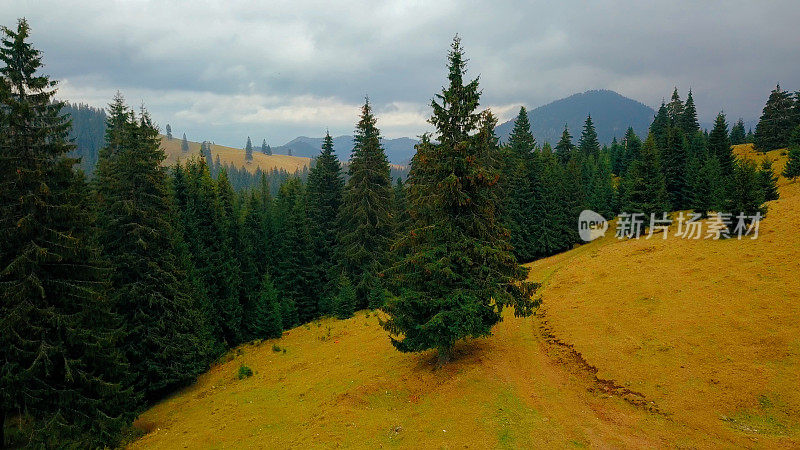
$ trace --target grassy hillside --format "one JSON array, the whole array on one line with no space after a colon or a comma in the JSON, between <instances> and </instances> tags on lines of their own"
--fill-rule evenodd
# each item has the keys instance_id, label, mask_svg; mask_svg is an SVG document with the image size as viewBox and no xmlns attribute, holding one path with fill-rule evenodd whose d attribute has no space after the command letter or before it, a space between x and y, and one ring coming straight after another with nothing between
<instances>
[{"instance_id":1,"label":"grassy hillside","mask_svg":"<svg viewBox=\"0 0 800 450\"><path fill-rule=\"evenodd\" d=\"M211 152L214 159L219 155L222 164L231 164L237 167L245 167L253 173L260 167L264 172L273 169L282 169L292 173L310 164L310 158L281 155L266 155L257 150L253 151L253 161L245 162L245 150L233 148L213 144ZM174 138L170 140L162 135L162 145L167 155L165 164L171 165L180 160L199 155L201 143L189 142L189 150L186 154L181 151L181 138Z\"/></svg>"},{"instance_id":2,"label":"grassy hillside","mask_svg":"<svg viewBox=\"0 0 800 450\"><path fill-rule=\"evenodd\" d=\"M401 354L393 349L375 314L361 313L347 321L325 320L291 330L281 339L241 347L188 388L144 413L136 423L145 435L130 446L140 448L399 446L404 447L631 447L676 445L685 447L800 446L800 285L796 262L800 260L800 183L781 182L781 200L769 203L769 216L762 222L759 240L723 241L666 239L619 241L611 235L568 252L530 264L532 279L542 282L543 307L536 317L519 319L508 313L490 337L458 345L454 362L436 371L432 354ZM250 379L238 380L235 374L243 363L256 372ZM781 168L786 158L777 150L768 154ZM739 146L736 153L747 154L749 146Z\"/></svg>"}]
</instances>

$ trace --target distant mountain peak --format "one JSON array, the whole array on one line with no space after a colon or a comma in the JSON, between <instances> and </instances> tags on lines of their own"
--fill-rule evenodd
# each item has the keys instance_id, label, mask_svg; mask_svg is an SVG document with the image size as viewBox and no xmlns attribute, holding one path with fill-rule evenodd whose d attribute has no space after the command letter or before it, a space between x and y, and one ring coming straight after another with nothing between
<instances>
[{"instance_id":1,"label":"distant mountain peak","mask_svg":"<svg viewBox=\"0 0 800 450\"><path fill-rule=\"evenodd\" d=\"M649 106L608 89L595 89L574 94L528 111L532 132L540 145L547 141L554 145L560 138L566 123L576 143L577 142L587 116L591 114L600 144L609 144L614 137L621 138L629 126L638 134L644 137L655 114L654 110ZM507 141L515 118L496 127L496 135L503 141Z\"/></svg>"}]
</instances>

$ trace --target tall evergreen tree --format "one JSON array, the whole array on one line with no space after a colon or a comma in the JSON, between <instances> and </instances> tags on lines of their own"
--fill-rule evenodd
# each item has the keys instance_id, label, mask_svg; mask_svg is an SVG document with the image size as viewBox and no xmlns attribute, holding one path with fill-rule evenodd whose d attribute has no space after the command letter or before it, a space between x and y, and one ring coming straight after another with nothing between
<instances>
[{"instance_id":1,"label":"tall evergreen tree","mask_svg":"<svg viewBox=\"0 0 800 450\"><path fill-rule=\"evenodd\" d=\"M188 153L190 148L189 147L188 141L185 133L183 133L183 135L181 143L181 149L182 153Z\"/></svg>"},{"instance_id":2,"label":"tall evergreen tree","mask_svg":"<svg viewBox=\"0 0 800 450\"><path fill-rule=\"evenodd\" d=\"M121 342L121 348L129 360L134 390L144 394L146 400L157 399L176 387L186 384L207 368L210 357L210 332L195 299L189 295L192 291L186 267L181 266L179 237L171 221L174 211L170 196L166 170L161 164L166 156L160 145L158 132L144 110L138 120L125 106L119 93L112 104L107 127L107 141L110 145L101 150L96 179L99 227L98 240L111 266L110 281L114 308L122 318L125 335Z\"/></svg>"},{"instance_id":3,"label":"tall evergreen tree","mask_svg":"<svg viewBox=\"0 0 800 450\"><path fill-rule=\"evenodd\" d=\"M258 293L258 299L253 308L248 315L248 321L247 325L254 339L268 339L281 337L283 329L282 310L277 290L269 274L265 274L262 279Z\"/></svg>"},{"instance_id":4,"label":"tall evergreen tree","mask_svg":"<svg viewBox=\"0 0 800 450\"><path fill-rule=\"evenodd\" d=\"M625 135L623 144L625 148L625 157L623 166L624 170L618 175L623 175L627 172L627 168L631 165L633 161L639 159L642 145L641 139L636 135L632 127L629 127Z\"/></svg>"},{"instance_id":5,"label":"tall evergreen tree","mask_svg":"<svg viewBox=\"0 0 800 450\"><path fill-rule=\"evenodd\" d=\"M590 115L586 119L579 142L578 147L584 157L597 156L600 150L600 146L597 138L597 134Z\"/></svg>"},{"instance_id":6,"label":"tall evergreen tree","mask_svg":"<svg viewBox=\"0 0 800 450\"><path fill-rule=\"evenodd\" d=\"M250 304L258 288L260 277L255 268L254 261L248 256L252 256L242 242L238 210L237 210L235 194L226 169L222 169L218 175L215 185L217 199L219 203L218 218L224 248L228 256L225 260L229 263L220 269L228 272L227 276L228 282L233 291L233 296L228 303L218 308L218 320L225 340L231 347L240 343L243 336L242 318L243 306Z\"/></svg>"},{"instance_id":7,"label":"tall evergreen tree","mask_svg":"<svg viewBox=\"0 0 800 450\"><path fill-rule=\"evenodd\" d=\"M715 120L714 126L708 138L708 152L716 156L721 166L723 177L726 178L732 174L736 159L733 154L729 138L727 122L724 113L720 112Z\"/></svg>"},{"instance_id":8,"label":"tall evergreen tree","mask_svg":"<svg viewBox=\"0 0 800 450\"><path fill-rule=\"evenodd\" d=\"M533 199L532 184L536 182L537 177L533 172L537 170L535 150L536 142L530 131L530 123L525 108L521 107L510 135L508 146L508 154L504 162L504 175L502 184L505 191L502 211L504 218L503 222L510 233L510 242L514 250L515 255L519 260L528 261L532 260L536 254L535 241L530 224Z\"/></svg>"},{"instance_id":9,"label":"tall evergreen tree","mask_svg":"<svg viewBox=\"0 0 800 450\"><path fill-rule=\"evenodd\" d=\"M628 213L643 213L649 219L651 214L659 215L663 212L670 211L669 202L660 156L656 147L653 133L645 141L641 151L641 158L632 164L624 181L625 187L622 211Z\"/></svg>"},{"instance_id":10,"label":"tall evergreen tree","mask_svg":"<svg viewBox=\"0 0 800 450\"><path fill-rule=\"evenodd\" d=\"M754 143L756 148L762 151L767 151L780 148L784 148L788 146L791 133L794 127L798 125L798 118L796 115L795 103L791 94L783 90L777 85L775 89L771 92L755 130L754 137Z\"/></svg>"},{"instance_id":11,"label":"tall evergreen tree","mask_svg":"<svg viewBox=\"0 0 800 450\"><path fill-rule=\"evenodd\" d=\"M343 274L338 277L337 290L333 304L332 312L335 317L342 320L352 317L355 311L356 301L356 292L350 280Z\"/></svg>"},{"instance_id":12,"label":"tall evergreen tree","mask_svg":"<svg viewBox=\"0 0 800 450\"><path fill-rule=\"evenodd\" d=\"M690 194L690 205L693 210L705 217L711 211L719 211L723 208L726 194L726 180L723 175L722 168L716 155L710 154L703 159L697 158L699 166L695 176L689 179L691 189Z\"/></svg>"},{"instance_id":13,"label":"tall evergreen tree","mask_svg":"<svg viewBox=\"0 0 800 450\"><path fill-rule=\"evenodd\" d=\"M684 106L682 119L681 123L681 127L686 136L693 136L700 131L699 123L697 117L697 113L693 98L692 90L690 89Z\"/></svg>"},{"instance_id":14,"label":"tall evergreen tree","mask_svg":"<svg viewBox=\"0 0 800 450\"><path fill-rule=\"evenodd\" d=\"M105 295L105 277L96 248L92 244L89 194L84 179L72 169L76 160L65 157L72 148L67 140L70 124L61 114L62 102L54 101L56 82L41 74L41 53L28 42L30 30L26 20L20 19L15 30L3 27L0 39L0 162L0 362L0 446L63 447L90 447L117 446L120 430L131 422L132 392L124 387L126 365L116 346L119 324ZM6 420L13 415L30 422L30 431L23 442L8 442L5 435Z\"/></svg>"},{"instance_id":15,"label":"tall evergreen tree","mask_svg":"<svg viewBox=\"0 0 800 450\"><path fill-rule=\"evenodd\" d=\"M336 256L337 238L337 219L342 202L344 186L344 182L340 163L334 152L332 138L327 131L322 146L322 150L308 176L308 214L311 227L311 237L316 255L318 278L322 285L326 286L336 278L334 269Z\"/></svg>"},{"instance_id":16,"label":"tall evergreen tree","mask_svg":"<svg viewBox=\"0 0 800 450\"><path fill-rule=\"evenodd\" d=\"M565 243L565 247L569 248L579 241L578 228L574 225L578 223L580 212L588 207L586 197L587 197L584 184L582 180L583 176L583 170L581 161L578 154L573 153L564 170L564 195L563 199L566 218L566 222L570 225L561 230L565 233L563 237Z\"/></svg>"},{"instance_id":17,"label":"tall evergreen tree","mask_svg":"<svg viewBox=\"0 0 800 450\"><path fill-rule=\"evenodd\" d=\"M281 218L279 240L281 249L276 272L276 280L285 308L282 312L285 327L289 327L315 319L318 315L318 274L315 269L316 261L309 228L306 193L300 178L292 177L281 186L277 199L278 205L278 214Z\"/></svg>"},{"instance_id":18,"label":"tall evergreen tree","mask_svg":"<svg viewBox=\"0 0 800 450\"><path fill-rule=\"evenodd\" d=\"M574 146L572 142L572 137L569 132L567 125L565 124L564 130L560 139L555 148L555 152L560 162L564 165L570 160Z\"/></svg>"},{"instance_id":19,"label":"tall evergreen tree","mask_svg":"<svg viewBox=\"0 0 800 450\"><path fill-rule=\"evenodd\" d=\"M215 340L220 347L235 344L234 334L239 330L234 320L241 307L239 300L239 287L237 277L238 268L224 223L223 214L214 181L204 160L190 160L186 169L188 187L186 204L182 205L181 218L191 232L186 234L185 239L199 278L202 282L204 293L209 302L204 308L209 318Z\"/></svg>"},{"instance_id":20,"label":"tall evergreen tree","mask_svg":"<svg viewBox=\"0 0 800 450\"><path fill-rule=\"evenodd\" d=\"M726 210L731 212L734 216L740 214L751 217L757 214L766 215L767 209L764 204L765 200L764 193L759 175L755 165L752 161L744 160L746 161L736 161L733 172L730 178L728 198L726 202ZM738 221L733 220L728 229L733 232ZM746 220L747 224L752 220Z\"/></svg>"},{"instance_id":21,"label":"tall evergreen tree","mask_svg":"<svg viewBox=\"0 0 800 450\"><path fill-rule=\"evenodd\" d=\"M564 238L567 232L574 230L574 224L568 221L568 212L566 208L567 202L564 202L564 182L563 167L553 153L549 144L545 143L541 152L538 184L534 187L536 194L536 199L531 212L531 223L532 234L535 239L535 245L537 256L549 256L570 246L572 242L566 242Z\"/></svg>"},{"instance_id":22,"label":"tall evergreen tree","mask_svg":"<svg viewBox=\"0 0 800 450\"><path fill-rule=\"evenodd\" d=\"M388 162L380 141L380 134L368 99L363 106L361 116L356 128L353 149L348 170L349 176L339 214L340 244L339 269L352 281L357 293L357 308L366 308L369 303L369 292L375 289L373 285L379 279L378 274L384 270L389 260L391 242L395 228L391 209L393 193Z\"/></svg>"},{"instance_id":23,"label":"tall evergreen tree","mask_svg":"<svg viewBox=\"0 0 800 450\"><path fill-rule=\"evenodd\" d=\"M771 160L769 158L765 158L759 168L758 173L761 188L763 192L764 201L771 201L779 199L779 193L777 185L778 178L773 169Z\"/></svg>"},{"instance_id":24,"label":"tall evergreen tree","mask_svg":"<svg viewBox=\"0 0 800 450\"><path fill-rule=\"evenodd\" d=\"M730 141L732 145L736 145L745 143L746 139L746 133L743 120L740 118L736 123L731 129L730 136Z\"/></svg>"},{"instance_id":25,"label":"tall evergreen tree","mask_svg":"<svg viewBox=\"0 0 800 450\"><path fill-rule=\"evenodd\" d=\"M663 155L663 165L665 176L666 187L672 207L676 209L684 209L688 207L688 200L686 194L686 185L687 159L686 145L683 133L679 128L671 127L668 132L667 146L664 150Z\"/></svg>"},{"instance_id":26,"label":"tall evergreen tree","mask_svg":"<svg viewBox=\"0 0 800 450\"><path fill-rule=\"evenodd\" d=\"M261 152L264 154L270 155L271 153L271 151L267 143L266 144L266 139L263 139L262 141L261 148Z\"/></svg>"},{"instance_id":27,"label":"tall evergreen tree","mask_svg":"<svg viewBox=\"0 0 800 450\"><path fill-rule=\"evenodd\" d=\"M660 152L667 148L668 133L670 126L670 119L668 109L663 101L650 127L650 133L653 137L655 148Z\"/></svg>"},{"instance_id":28,"label":"tall evergreen tree","mask_svg":"<svg viewBox=\"0 0 800 450\"><path fill-rule=\"evenodd\" d=\"M676 86L673 91L670 102L667 105L667 110L670 122L670 127L676 127L683 128L683 120L685 108L683 103L680 98L678 91Z\"/></svg>"},{"instance_id":29,"label":"tall evergreen tree","mask_svg":"<svg viewBox=\"0 0 800 450\"><path fill-rule=\"evenodd\" d=\"M784 168L783 176L789 179L793 180L800 176L800 147L792 147L789 151L789 157L787 162Z\"/></svg>"},{"instance_id":30,"label":"tall evergreen tree","mask_svg":"<svg viewBox=\"0 0 800 450\"><path fill-rule=\"evenodd\" d=\"M249 162L253 160L253 148L251 140L249 136L248 135L245 150L245 161Z\"/></svg>"},{"instance_id":31,"label":"tall evergreen tree","mask_svg":"<svg viewBox=\"0 0 800 450\"><path fill-rule=\"evenodd\" d=\"M167 124L165 129L166 133L166 136L168 140L172 140L173 138L171 126L168 124Z\"/></svg>"},{"instance_id":32,"label":"tall evergreen tree","mask_svg":"<svg viewBox=\"0 0 800 450\"><path fill-rule=\"evenodd\" d=\"M607 152L598 155L592 171L588 193L587 204L590 209L599 213L605 217L611 217L614 213L614 201L615 193L611 169L611 162Z\"/></svg>"},{"instance_id":33,"label":"tall evergreen tree","mask_svg":"<svg viewBox=\"0 0 800 450\"><path fill-rule=\"evenodd\" d=\"M440 363L446 362L456 341L490 334L491 327L500 320L503 306L514 306L516 315L529 315L537 303L530 299L534 289L525 281L526 272L516 261L506 240L507 232L497 220L499 178L497 157L500 153L493 136L492 117L487 114L480 125L478 80L464 83L466 61L457 36L449 54L449 85L432 100L433 115L430 121L436 128L438 144L424 138L412 163L416 166L409 202L414 225L402 242L409 247L409 255L391 269L403 287L399 296L391 299L385 308L390 317L382 324L391 333L393 346L404 352L437 349Z\"/></svg>"}]
</instances>

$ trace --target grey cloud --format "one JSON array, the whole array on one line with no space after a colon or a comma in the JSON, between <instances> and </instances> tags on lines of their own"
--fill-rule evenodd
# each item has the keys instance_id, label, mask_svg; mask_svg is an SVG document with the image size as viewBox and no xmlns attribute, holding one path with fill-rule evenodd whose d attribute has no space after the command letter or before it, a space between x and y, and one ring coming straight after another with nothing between
<instances>
[{"instance_id":1,"label":"grey cloud","mask_svg":"<svg viewBox=\"0 0 800 450\"><path fill-rule=\"evenodd\" d=\"M600 2L354 1L188 2L168 1L0 1L0 23L12 26L17 17L26 16L32 24L34 45L44 51L48 74L65 81L64 96L102 106L118 88L134 103L144 100L157 120L198 137L238 146L246 135L265 137L275 146L299 134L321 135L326 126L337 135L353 131L344 119L357 114L358 105L368 93L379 111L388 114L382 128L387 137L422 133L427 102L445 81L445 57L452 34L461 33L470 61L470 76L480 75L484 102L512 115L510 105L536 106L586 89L609 88L655 107L678 85L683 97L690 86L695 94L702 121L708 121L723 108L731 118L756 119L770 89L779 81L788 89L800 89L800 63L796 57L800 36L795 32L800 6L791 1L757 2ZM316 112L299 103L320 100L327 106ZM265 102L236 101L250 96Z\"/></svg>"}]
</instances>

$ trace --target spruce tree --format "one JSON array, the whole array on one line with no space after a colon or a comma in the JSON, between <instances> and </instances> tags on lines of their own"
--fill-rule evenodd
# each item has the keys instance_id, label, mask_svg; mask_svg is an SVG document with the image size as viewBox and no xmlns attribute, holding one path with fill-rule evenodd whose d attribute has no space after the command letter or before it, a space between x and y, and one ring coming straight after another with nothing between
<instances>
[{"instance_id":1,"label":"spruce tree","mask_svg":"<svg viewBox=\"0 0 800 450\"><path fill-rule=\"evenodd\" d=\"M588 191L587 206L592 210L599 213L605 217L612 217L614 212L614 202L615 192L611 169L611 163L607 152L599 154L591 176L590 187Z\"/></svg>"},{"instance_id":2,"label":"spruce tree","mask_svg":"<svg viewBox=\"0 0 800 450\"><path fill-rule=\"evenodd\" d=\"M690 206L695 212L700 213L703 217L707 216L710 211L720 211L724 206L727 185L726 180L723 176L722 168L716 155L709 154L702 160L698 158L700 165L696 175L690 181L691 191Z\"/></svg>"},{"instance_id":3,"label":"spruce tree","mask_svg":"<svg viewBox=\"0 0 800 450\"><path fill-rule=\"evenodd\" d=\"M280 256L277 263L276 282L281 296L288 308L283 314L284 326L289 327L310 321L318 317L318 273L315 269L316 261L309 226L306 192L301 180L293 176L281 186L277 199L278 205L278 215L281 219L279 227Z\"/></svg>"},{"instance_id":4,"label":"spruce tree","mask_svg":"<svg viewBox=\"0 0 800 450\"><path fill-rule=\"evenodd\" d=\"M651 214L659 215L663 212L669 211L669 201L659 153L656 147L654 137L651 133L643 145L641 151L641 158L632 164L624 181L624 195L622 211L626 213L643 213L648 220Z\"/></svg>"},{"instance_id":5,"label":"spruce tree","mask_svg":"<svg viewBox=\"0 0 800 450\"><path fill-rule=\"evenodd\" d=\"M566 227L562 229L565 248L570 248L579 241L578 229L576 225L581 212L588 207L587 203L585 187L583 181L583 170L581 160L577 154L573 153L564 170L564 192L563 201L567 225Z\"/></svg>"},{"instance_id":6,"label":"spruce tree","mask_svg":"<svg viewBox=\"0 0 800 450\"><path fill-rule=\"evenodd\" d=\"M719 160L722 170L723 177L726 178L732 174L736 159L733 154L729 138L728 127L724 113L720 112L715 120L714 126L708 138L708 149L709 153L715 155Z\"/></svg>"},{"instance_id":7,"label":"spruce tree","mask_svg":"<svg viewBox=\"0 0 800 450\"><path fill-rule=\"evenodd\" d=\"M390 317L382 324L392 336L392 343L400 351L415 352L431 349L437 349L440 364L446 362L456 341L490 334L492 326L500 321L503 307L514 306L516 315L530 315L537 302L530 300L534 289L526 280L526 270L517 264L507 240L507 232L497 220L499 177L496 142L491 125L494 119L489 115L483 115L484 122L480 124L478 79L464 83L466 61L459 40L456 35L449 56L449 85L431 101L433 115L430 120L437 130L437 144L424 138L411 164L416 165L409 201L414 226L401 242L409 247L407 256L393 267L391 273L398 277L398 285L403 287L399 296L390 299L384 310Z\"/></svg>"},{"instance_id":8,"label":"spruce tree","mask_svg":"<svg viewBox=\"0 0 800 450\"><path fill-rule=\"evenodd\" d=\"M183 135L181 143L181 149L182 153L188 153L189 151L189 146L187 138L185 133L183 133Z\"/></svg>"},{"instance_id":9,"label":"spruce tree","mask_svg":"<svg viewBox=\"0 0 800 450\"><path fill-rule=\"evenodd\" d=\"M245 150L245 161L249 162L253 160L253 148L251 140L249 136L248 135Z\"/></svg>"},{"instance_id":10,"label":"spruce tree","mask_svg":"<svg viewBox=\"0 0 800 450\"><path fill-rule=\"evenodd\" d=\"M639 137L635 133L632 127L629 127L624 138L625 155L622 172L618 175L624 175L627 171L628 167L632 164L633 161L639 159L642 143Z\"/></svg>"},{"instance_id":11,"label":"spruce tree","mask_svg":"<svg viewBox=\"0 0 800 450\"><path fill-rule=\"evenodd\" d=\"M226 169L222 169L218 175L215 185L217 199L219 203L218 218L224 247L228 256L226 266L220 266L220 270L226 270L228 282L234 294L229 303L220 306L218 320L222 327L222 332L228 345L234 346L241 342L243 337L242 316L244 306L252 302L252 298L257 290L260 277L255 268L254 261L250 258L251 254L242 242L238 210L237 210L235 194Z\"/></svg>"},{"instance_id":12,"label":"spruce tree","mask_svg":"<svg viewBox=\"0 0 800 450\"><path fill-rule=\"evenodd\" d=\"M778 84L775 89L771 92L764 108L754 134L754 143L756 148L762 151L769 151L775 149L788 147L791 133L793 129L798 123L796 115L795 103L791 94L782 90Z\"/></svg>"},{"instance_id":13,"label":"spruce tree","mask_svg":"<svg viewBox=\"0 0 800 450\"><path fill-rule=\"evenodd\" d=\"M272 153L269 151L269 147L266 142L266 138L262 140L261 151L262 153L268 155Z\"/></svg>"},{"instance_id":14,"label":"spruce tree","mask_svg":"<svg viewBox=\"0 0 800 450\"><path fill-rule=\"evenodd\" d=\"M166 133L166 136L168 140L172 140L173 138L171 126L168 124L167 124L165 129Z\"/></svg>"},{"instance_id":15,"label":"spruce tree","mask_svg":"<svg viewBox=\"0 0 800 450\"><path fill-rule=\"evenodd\" d=\"M356 291L349 279L349 278L342 274L338 279L337 284L337 290L333 306L333 315L338 319L343 320L352 317L355 311L356 299Z\"/></svg>"},{"instance_id":16,"label":"spruce tree","mask_svg":"<svg viewBox=\"0 0 800 450\"><path fill-rule=\"evenodd\" d=\"M192 291L186 267L181 267L179 236L171 221L174 211L171 201L166 169L160 165L166 157L160 146L159 134L145 110L137 119L125 106L119 93L112 104L107 127L107 141L111 144L101 151L96 180L99 230L98 239L105 257L111 265L110 280L113 306L122 319L124 332L120 347L131 364L130 370L134 389L150 401L157 399L173 389L193 381L195 376L206 369L210 359L210 334L196 300L189 295Z\"/></svg>"},{"instance_id":17,"label":"spruce tree","mask_svg":"<svg viewBox=\"0 0 800 450\"><path fill-rule=\"evenodd\" d=\"M242 309L242 327L244 335L244 340L263 339L264 335L261 322L266 312L270 312L263 304L263 278L270 264L271 257L269 248L268 235L265 230L266 212L262 197L256 190L252 190L246 200L243 213L239 251L240 255L241 279L240 298Z\"/></svg>"},{"instance_id":18,"label":"spruce tree","mask_svg":"<svg viewBox=\"0 0 800 450\"><path fill-rule=\"evenodd\" d=\"M134 399L131 389L124 387L127 367L116 346L119 335L119 319L112 314L104 280L108 274L102 267L97 249L93 245L89 195L84 178L72 169L77 160L65 157L73 149L67 140L70 124L61 112L64 103L54 100L56 82L41 74L41 53L28 42L30 30L26 21L20 18L16 30L3 27L0 34L0 176L0 362L0 446L61 447L91 448L118 445L120 431L131 422ZM5 420L17 415L30 426L23 442L10 442L5 435Z\"/></svg>"},{"instance_id":19,"label":"spruce tree","mask_svg":"<svg viewBox=\"0 0 800 450\"><path fill-rule=\"evenodd\" d=\"M598 141L596 132L590 114L586 119L579 142L578 147L584 157L597 156L600 150L600 146Z\"/></svg>"},{"instance_id":20,"label":"spruce tree","mask_svg":"<svg viewBox=\"0 0 800 450\"><path fill-rule=\"evenodd\" d=\"M322 146L322 150L308 176L308 213L311 230L311 237L316 255L316 267L321 286L326 286L335 279L334 271L337 243L337 219L342 202L344 186L344 182L340 163L334 152L332 138L327 131Z\"/></svg>"},{"instance_id":21,"label":"spruce tree","mask_svg":"<svg viewBox=\"0 0 800 450\"><path fill-rule=\"evenodd\" d=\"M741 117L731 129L730 136L730 141L732 145L737 145L745 143L746 137L746 133L743 121Z\"/></svg>"},{"instance_id":22,"label":"spruce tree","mask_svg":"<svg viewBox=\"0 0 800 450\"><path fill-rule=\"evenodd\" d=\"M570 160L574 146L572 142L572 137L569 132L567 125L565 124L564 130L560 139L555 148L555 153L562 165L566 165L569 160Z\"/></svg>"},{"instance_id":23,"label":"spruce tree","mask_svg":"<svg viewBox=\"0 0 800 450\"><path fill-rule=\"evenodd\" d=\"M356 128L353 149L348 170L349 176L339 214L339 271L343 271L357 289L357 308L366 308L369 303L369 293L373 288L372 284L378 280L378 274L385 269L389 261L391 244L395 227L392 212L392 190L389 165L380 141L380 134L368 99L363 106L361 116Z\"/></svg>"},{"instance_id":24,"label":"spruce tree","mask_svg":"<svg viewBox=\"0 0 800 450\"><path fill-rule=\"evenodd\" d=\"M693 94L690 88L684 108L681 123L681 127L686 136L693 136L700 131L699 123L697 117L697 113L693 98Z\"/></svg>"},{"instance_id":25,"label":"spruce tree","mask_svg":"<svg viewBox=\"0 0 800 450\"><path fill-rule=\"evenodd\" d=\"M568 228L574 229L573 223L568 222L564 199L564 182L563 167L553 153L549 144L545 143L542 149L540 160L540 170L539 183L534 187L537 194L536 201L531 212L532 234L535 239L535 247L537 251L537 256L548 256L566 248L571 245L563 240Z\"/></svg>"},{"instance_id":26,"label":"spruce tree","mask_svg":"<svg viewBox=\"0 0 800 450\"><path fill-rule=\"evenodd\" d=\"M668 109L663 101L650 127L650 133L653 137L655 148L660 152L667 148L668 133L670 126L670 119Z\"/></svg>"},{"instance_id":27,"label":"spruce tree","mask_svg":"<svg viewBox=\"0 0 800 450\"><path fill-rule=\"evenodd\" d=\"M683 120L685 108L683 103L680 99L679 94L676 87L674 90L670 101L667 105L667 110L670 122L670 127L676 127L683 128Z\"/></svg>"},{"instance_id":28,"label":"spruce tree","mask_svg":"<svg viewBox=\"0 0 800 450\"><path fill-rule=\"evenodd\" d=\"M667 190L672 207L679 210L684 209L688 207L688 201L686 197L686 184L687 158L686 145L683 133L679 128L671 127L668 132L667 146L664 150L662 159L665 177L665 181Z\"/></svg>"},{"instance_id":29,"label":"spruce tree","mask_svg":"<svg viewBox=\"0 0 800 450\"><path fill-rule=\"evenodd\" d=\"M771 201L779 199L779 194L777 184L778 178L773 169L771 160L769 158L765 158L762 163L758 171L758 174L762 191L763 191L764 201Z\"/></svg>"},{"instance_id":30,"label":"spruce tree","mask_svg":"<svg viewBox=\"0 0 800 450\"><path fill-rule=\"evenodd\" d=\"M793 180L800 176L800 147L792 147L789 151L789 157L787 162L784 168L783 176L789 179Z\"/></svg>"},{"instance_id":31,"label":"spruce tree","mask_svg":"<svg viewBox=\"0 0 800 450\"><path fill-rule=\"evenodd\" d=\"M536 141L530 131L530 123L525 108L521 107L511 132L507 148L508 154L504 160L503 195L504 199L502 209L504 226L510 231L510 242L518 259L524 261L529 261L533 259L536 253L536 245L530 224L534 198L533 199L532 183L536 183L538 178L533 172L538 170L535 151Z\"/></svg>"},{"instance_id":32,"label":"spruce tree","mask_svg":"<svg viewBox=\"0 0 800 450\"><path fill-rule=\"evenodd\" d=\"M189 160L186 170L188 184L186 204L182 208L181 215L187 229L192 231L185 236L193 263L196 268L206 296L209 302L205 308L218 348L235 344L234 335L240 330L234 321L240 308L237 273L238 267L224 223L223 213L215 184L207 166L203 160Z\"/></svg>"},{"instance_id":33,"label":"spruce tree","mask_svg":"<svg viewBox=\"0 0 800 450\"><path fill-rule=\"evenodd\" d=\"M726 202L726 210L735 216L741 214L751 217L757 214L766 215L768 209L763 204L765 199L759 174L755 165L752 161L737 161L734 166L734 170L730 179L728 200ZM729 231L733 232L738 222L734 219L729 227ZM747 224L751 220L746 220Z\"/></svg>"},{"instance_id":34,"label":"spruce tree","mask_svg":"<svg viewBox=\"0 0 800 450\"><path fill-rule=\"evenodd\" d=\"M258 297L257 301L247 317L248 321L247 325L253 339L268 339L281 337L283 329L282 310L277 290L269 274L264 274L258 290Z\"/></svg>"}]
</instances>

